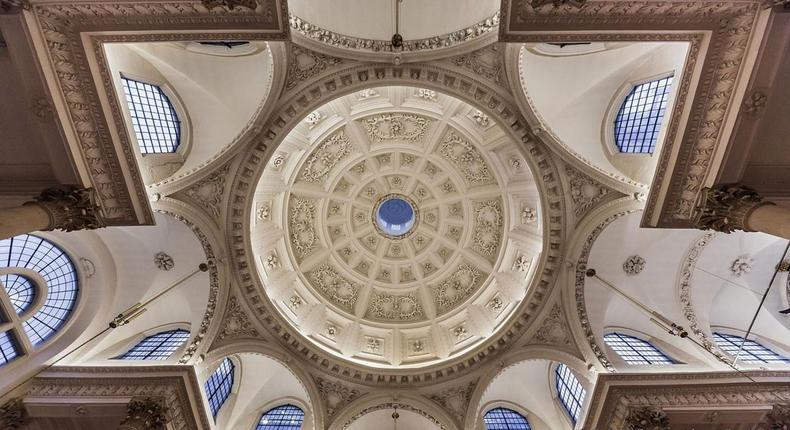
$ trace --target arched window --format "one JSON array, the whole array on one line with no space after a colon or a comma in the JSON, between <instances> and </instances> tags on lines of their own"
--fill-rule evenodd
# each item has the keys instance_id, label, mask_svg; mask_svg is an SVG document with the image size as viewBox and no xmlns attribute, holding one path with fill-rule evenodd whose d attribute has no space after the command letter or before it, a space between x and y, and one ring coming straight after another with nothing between
<instances>
[{"instance_id":1,"label":"arched window","mask_svg":"<svg viewBox=\"0 0 790 430\"><path fill-rule=\"evenodd\" d=\"M614 122L614 134L615 142L621 153L650 153L654 152L670 93L673 77L670 76L634 86L626 97L619 110Z\"/></svg>"},{"instance_id":2,"label":"arched window","mask_svg":"<svg viewBox=\"0 0 790 430\"><path fill-rule=\"evenodd\" d=\"M39 346L60 329L67 320L75 306L78 295L78 282L75 268L71 260L64 251L49 241L33 235L21 235L0 241L0 294L5 295L8 300L0 300L0 325L5 331L0 333L0 366L23 354L30 353L24 345ZM39 296L43 296L43 304L34 310L30 308ZM30 342L25 342L15 337L23 333ZM31 273L37 273L43 281L35 280ZM7 316L18 314L17 322ZM19 325L18 330L11 330L15 325Z\"/></svg>"},{"instance_id":3,"label":"arched window","mask_svg":"<svg viewBox=\"0 0 790 430\"><path fill-rule=\"evenodd\" d=\"M559 363L555 369L555 380L558 396L562 404L575 424L580 415L586 394L586 391L576 377L566 365Z\"/></svg>"},{"instance_id":4,"label":"arched window","mask_svg":"<svg viewBox=\"0 0 790 430\"><path fill-rule=\"evenodd\" d=\"M299 430L302 426L304 418L304 413L302 409L296 406L288 404L271 409L262 415L256 427L256 430Z\"/></svg>"},{"instance_id":5,"label":"arched window","mask_svg":"<svg viewBox=\"0 0 790 430\"><path fill-rule=\"evenodd\" d=\"M181 132L180 127L180 121L172 104L161 88L158 86L122 77L123 86L131 117L133 128L142 154L165 153L172 153L176 151L180 143Z\"/></svg>"},{"instance_id":6,"label":"arched window","mask_svg":"<svg viewBox=\"0 0 790 430\"><path fill-rule=\"evenodd\" d=\"M213 417L216 418L218 412L231 393L234 381L234 371L235 367L233 363L229 358L225 358L204 384L205 393L207 397Z\"/></svg>"},{"instance_id":7,"label":"arched window","mask_svg":"<svg viewBox=\"0 0 790 430\"><path fill-rule=\"evenodd\" d=\"M118 359L129 360L166 360L180 347L186 342L190 335L189 331L179 329L161 332L147 337L138 343L124 354L118 357Z\"/></svg>"},{"instance_id":8,"label":"arched window","mask_svg":"<svg viewBox=\"0 0 790 430\"><path fill-rule=\"evenodd\" d=\"M507 408L498 407L493 409L492 409L485 414L483 419L487 430L532 430L527 419L519 413Z\"/></svg>"},{"instance_id":9,"label":"arched window","mask_svg":"<svg viewBox=\"0 0 790 430\"><path fill-rule=\"evenodd\" d=\"M647 341L631 336L619 333L609 333L604 336L604 340L608 346L614 350L621 358L629 364L635 365L648 364L674 364L675 362Z\"/></svg>"},{"instance_id":10,"label":"arched window","mask_svg":"<svg viewBox=\"0 0 790 430\"><path fill-rule=\"evenodd\" d=\"M714 332L713 337L719 347L724 351L733 357L738 356L739 361L747 363L790 363L789 359L778 354L760 343L737 336L723 333ZM737 353L740 349L740 354Z\"/></svg>"}]
</instances>

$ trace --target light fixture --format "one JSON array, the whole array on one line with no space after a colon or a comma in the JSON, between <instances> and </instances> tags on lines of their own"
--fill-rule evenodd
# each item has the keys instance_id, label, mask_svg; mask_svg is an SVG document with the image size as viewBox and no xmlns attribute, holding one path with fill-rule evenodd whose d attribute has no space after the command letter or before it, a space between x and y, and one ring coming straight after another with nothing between
<instances>
[{"instance_id":1,"label":"light fixture","mask_svg":"<svg viewBox=\"0 0 790 430\"><path fill-rule=\"evenodd\" d=\"M400 4L404 0L395 0L395 32L391 40L391 44L394 51L397 51L403 48L403 38L399 31L399 20Z\"/></svg>"},{"instance_id":2,"label":"light fixture","mask_svg":"<svg viewBox=\"0 0 790 430\"><path fill-rule=\"evenodd\" d=\"M397 411L397 404L394 404L393 407L394 410L391 416L392 416L393 420L393 430L397 430L397 421L399 417L399 415Z\"/></svg>"}]
</instances>

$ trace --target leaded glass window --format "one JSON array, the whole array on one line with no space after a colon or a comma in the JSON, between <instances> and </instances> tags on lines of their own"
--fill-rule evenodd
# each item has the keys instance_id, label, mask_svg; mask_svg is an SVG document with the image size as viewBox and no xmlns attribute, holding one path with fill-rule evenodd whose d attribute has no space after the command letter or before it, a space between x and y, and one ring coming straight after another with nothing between
<instances>
[{"instance_id":1,"label":"leaded glass window","mask_svg":"<svg viewBox=\"0 0 790 430\"><path fill-rule=\"evenodd\" d=\"M507 408L498 407L493 409L492 409L485 414L483 419L487 430L532 430L527 419L519 413Z\"/></svg>"},{"instance_id":2,"label":"leaded glass window","mask_svg":"<svg viewBox=\"0 0 790 430\"><path fill-rule=\"evenodd\" d=\"M123 86L131 117L132 125L142 154L164 153L172 153L176 151L180 143L181 133L180 127L181 123L172 104L161 88L162 87L122 77Z\"/></svg>"},{"instance_id":3,"label":"leaded glass window","mask_svg":"<svg viewBox=\"0 0 790 430\"><path fill-rule=\"evenodd\" d=\"M5 294L11 307L6 310L0 300L0 321L10 321L9 316L15 314L19 316L20 323L17 329L0 333L0 366L21 355L31 351L23 351L23 344L17 336L27 336L32 346L39 346L57 332L67 321L76 304L79 291L76 270L71 260L64 251L51 242L33 235L20 235L7 239L0 240L0 269L3 273L0 277L0 294ZM35 272L43 279L44 285L39 285L30 278L27 271ZM32 307L39 295L44 295L42 305L34 309Z\"/></svg>"},{"instance_id":4,"label":"leaded glass window","mask_svg":"<svg viewBox=\"0 0 790 430\"><path fill-rule=\"evenodd\" d=\"M580 416L586 393L586 391L576 377L566 365L560 363L555 369L555 380L557 392L561 403L564 407L575 424Z\"/></svg>"},{"instance_id":5,"label":"leaded glass window","mask_svg":"<svg viewBox=\"0 0 790 430\"><path fill-rule=\"evenodd\" d=\"M179 329L161 332L147 337L138 343L128 351L117 358L125 360L166 360L179 348L186 342L190 335L189 331Z\"/></svg>"},{"instance_id":6,"label":"leaded glass window","mask_svg":"<svg viewBox=\"0 0 790 430\"><path fill-rule=\"evenodd\" d=\"M654 153L669 97L673 76L664 78L655 80L634 86L623 102L614 121L614 134L615 142L621 153Z\"/></svg>"},{"instance_id":7,"label":"leaded glass window","mask_svg":"<svg viewBox=\"0 0 790 430\"><path fill-rule=\"evenodd\" d=\"M721 349L733 357L738 356L738 360L747 363L790 363L790 359L782 356L761 344L755 341L746 339L742 337L723 333L714 332L713 337L720 349ZM738 355L739 348L741 353Z\"/></svg>"},{"instance_id":8,"label":"leaded glass window","mask_svg":"<svg viewBox=\"0 0 790 430\"><path fill-rule=\"evenodd\" d=\"M256 430L297 430L301 429L305 414L302 409L296 406L288 404L271 409L262 415L256 427Z\"/></svg>"},{"instance_id":9,"label":"leaded glass window","mask_svg":"<svg viewBox=\"0 0 790 430\"><path fill-rule=\"evenodd\" d=\"M618 333L610 333L604 336L604 340L608 346L614 350L621 358L629 364L635 365L650 364L674 364L675 362L647 341L631 336Z\"/></svg>"},{"instance_id":10,"label":"leaded glass window","mask_svg":"<svg viewBox=\"0 0 790 430\"><path fill-rule=\"evenodd\" d=\"M204 386L205 391L213 417L216 418L221 407L231 394L234 381L234 371L235 367L233 363L229 358L225 358L218 367L207 380Z\"/></svg>"}]
</instances>

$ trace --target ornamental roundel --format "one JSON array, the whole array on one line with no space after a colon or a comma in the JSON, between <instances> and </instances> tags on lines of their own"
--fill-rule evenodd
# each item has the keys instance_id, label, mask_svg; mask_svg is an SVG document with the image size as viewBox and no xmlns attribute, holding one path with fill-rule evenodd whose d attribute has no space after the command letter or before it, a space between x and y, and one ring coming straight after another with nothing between
<instances>
[{"instance_id":1,"label":"ornamental roundel","mask_svg":"<svg viewBox=\"0 0 790 430\"><path fill-rule=\"evenodd\" d=\"M540 224L523 221L522 211L539 206L538 189L517 145L494 123L481 124L474 119L476 108L445 95L430 99L419 97L419 89L404 87L382 87L372 97L346 96L325 104L289 133L277 151L290 154L280 165L267 167L256 187L251 235L264 288L281 313L308 338L336 354L361 363L382 366L433 364L483 341L517 306L534 271L529 269L543 248ZM256 216L264 208L267 217ZM266 264L274 258L282 264Z\"/></svg>"}]
</instances>

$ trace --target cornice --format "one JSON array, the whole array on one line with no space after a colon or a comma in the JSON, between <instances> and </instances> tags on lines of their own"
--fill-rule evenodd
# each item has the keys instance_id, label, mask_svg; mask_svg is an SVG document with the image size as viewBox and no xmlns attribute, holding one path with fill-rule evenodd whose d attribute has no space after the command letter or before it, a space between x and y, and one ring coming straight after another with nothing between
<instances>
[{"instance_id":1,"label":"cornice","mask_svg":"<svg viewBox=\"0 0 790 430\"><path fill-rule=\"evenodd\" d=\"M132 367L55 367L36 377L26 389L25 396L46 397L100 397L104 396L125 397L161 397L169 411L170 423L174 430L207 430L212 428L206 415L205 410L200 402L202 385L198 380L192 366L134 366Z\"/></svg>"},{"instance_id":2,"label":"cornice","mask_svg":"<svg viewBox=\"0 0 790 430\"><path fill-rule=\"evenodd\" d=\"M696 201L711 168L719 146L727 144L725 119L732 106L740 101L735 100L735 88L745 68L749 43L757 31L756 20L766 4L759 0L745 0L726 2L707 0L685 1L658 1L652 0L630 1L594 0L580 4L545 4L535 7L527 0L503 0L500 39L507 42L559 41L580 40L588 41L665 40L685 40L691 43L684 75L667 129L666 137L643 218L644 225L668 227L690 226ZM573 36L556 33L574 30ZM696 82L695 93L691 94L692 82Z\"/></svg>"},{"instance_id":3,"label":"cornice","mask_svg":"<svg viewBox=\"0 0 790 430\"><path fill-rule=\"evenodd\" d=\"M38 28L31 29L36 37L41 37L45 52L40 53L48 63L44 67L46 72L52 71L61 98L56 103L65 107L70 124L64 124L64 128L71 129L82 158L88 167L91 185L99 191L98 202L109 225L132 225L153 223L145 189L138 170L135 152L130 143L123 124L109 124L104 114L106 103L118 113L116 97L102 97L96 90L90 57L101 53L100 44L93 40L87 44L81 37L86 32L115 31L110 37L117 41L193 40L200 37L200 28L210 27L220 31L225 28L233 28L237 37L267 40L282 40L288 37L286 0L265 0L256 11L230 10L225 7L208 10L200 2L182 1L129 3L107 2L74 3L44 2L31 4L30 11ZM224 36L220 32L203 35L213 38ZM237 33L243 29L249 29L249 33ZM98 72L106 73L106 67ZM179 27L178 33L172 31Z\"/></svg>"}]
</instances>

